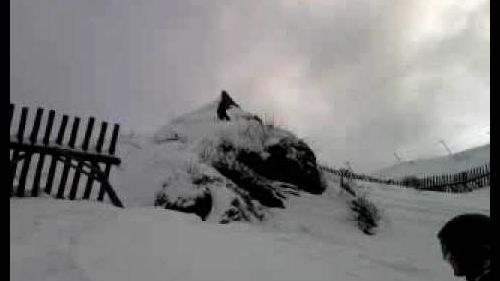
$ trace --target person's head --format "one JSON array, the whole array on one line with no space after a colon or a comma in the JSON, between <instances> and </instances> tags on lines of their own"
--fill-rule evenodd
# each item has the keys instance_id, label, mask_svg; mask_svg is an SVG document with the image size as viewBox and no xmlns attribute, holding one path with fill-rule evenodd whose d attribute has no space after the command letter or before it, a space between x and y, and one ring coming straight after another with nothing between
<instances>
[{"instance_id":1,"label":"person's head","mask_svg":"<svg viewBox=\"0 0 500 281\"><path fill-rule=\"evenodd\" d=\"M456 276L474 276L480 273L483 269L490 261L491 231L490 217L480 214L464 214L456 217L447 222L438 233L438 237L440 242L444 258L449 262L453 269Z\"/></svg>"}]
</instances>

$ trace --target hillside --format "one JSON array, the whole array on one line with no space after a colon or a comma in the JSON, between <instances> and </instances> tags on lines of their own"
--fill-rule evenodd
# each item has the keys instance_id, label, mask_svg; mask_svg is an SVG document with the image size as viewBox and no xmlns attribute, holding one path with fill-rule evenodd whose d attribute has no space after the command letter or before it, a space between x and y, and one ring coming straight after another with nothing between
<instances>
[{"instance_id":1,"label":"hillside","mask_svg":"<svg viewBox=\"0 0 500 281\"><path fill-rule=\"evenodd\" d=\"M485 145L456 153L451 156L443 156L434 158L405 161L389 167L385 168L373 173L374 176L389 178L398 178L406 176L423 176L445 174L461 172L466 170L484 165L490 161L490 144Z\"/></svg>"},{"instance_id":2,"label":"hillside","mask_svg":"<svg viewBox=\"0 0 500 281\"><path fill-rule=\"evenodd\" d=\"M10 198L10 280L91 281L224 281L237 280L286 281L323 280L358 281L407 280L454 281L450 267L443 261L436 236L438 229L453 216L466 212L490 213L490 188L486 187L466 194L448 194L372 184L351 184L358 198L364 198L375 205L381 219L371 236L364 233L357 224L356 214L351 207L353 196L340 186L338 176L317 172L314 152L293 133L263 123L258 117L241 109L239 105L227 109L227 120L220 120L220 99L191 113L186 114L168 123L151 136L121 135L117 153L122 159L122 164L112 172L110 181L126 207L122 209L101 202L55 200L45 194L40 198ZM473 158L482 153L463 155L469 162L480 161ZM441 169L451 169L445 161Z\"/></svg>"}]
</instances>

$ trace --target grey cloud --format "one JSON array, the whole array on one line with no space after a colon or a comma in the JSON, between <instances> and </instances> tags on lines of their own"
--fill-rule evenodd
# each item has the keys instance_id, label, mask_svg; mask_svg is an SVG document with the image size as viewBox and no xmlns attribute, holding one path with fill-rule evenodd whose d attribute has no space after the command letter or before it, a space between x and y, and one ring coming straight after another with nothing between
<instances>
[{"instance_id":1,"label":"grey cloud","mask_svg":"<svg viewBox=\"0 0 500 281\"><path fill-rule=\"evenodd\" d=\"M172 118L214 99L222 88L227 89L244 108L273 116L278 123L297 132L317 149L323 160L333 165L341 165L348 159L356 169L368 170L393 162L392 152L415 147L423 154L441 138L453 141L455 137L480 125L489 125L489 2L464 8L454 2L392 1L164 1L157 0L145 1L116 0L95 1L17 0L11 2L11 100L19 102L54 107L58 109L96 115L104 119L118 120L135 130L147 131L155 129ZM427 36L425 12L439 19L438 36ZM457 141L454 147L465 148L465 144ZM439 11L433 11L429 5L439 6Z\"/></svg>"}]
</instances>

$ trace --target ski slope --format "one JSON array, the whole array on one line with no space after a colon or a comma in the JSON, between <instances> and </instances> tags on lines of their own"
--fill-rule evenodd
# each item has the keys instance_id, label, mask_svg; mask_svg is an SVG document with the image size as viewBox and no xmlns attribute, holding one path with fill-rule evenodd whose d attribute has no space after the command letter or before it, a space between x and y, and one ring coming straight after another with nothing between
<instances>
[{"instance_id":1,"label":"ski slope","mask_svg":"<svg viewBox=\"0 0 500 281\"><path fill-rule=\"evenodd\" d=\"M390 167L385 168L373 173L376 176L388 178L398 178L408 176L424 176L456 173L461 172L484 165L490 162L490 145L488 144L457 153L450 156L444 156L426 159L420 159L412 161L405 161Z\"/></svg>"},{"instance_id":2,"label":"ski slope","mask_svg":"<svg viewBox=\"0 0 500 281\"><path fill-rule=\"evenodd\" d=\"M42 198L10 199L10 281L44 280L115 281L199 281L252 280L275 281L331 280L348 281L409 280L454 281L451 270L442 259L435 235L441 225L455 215L465 212L490 213L489 187L466 194L453 194L422 192L394 187L372 185L361 188L382 211L383 220L376 236L366 236L359 231L351 220L342 196L333 184L324 195L302 194L289 200L287 210L273 210L273 216L263 225L237 223L226 225L202 222L196 216L150 207L136 207L120 209L102 203L83 201L72 202Z\"/></svg>"}]
</instances>

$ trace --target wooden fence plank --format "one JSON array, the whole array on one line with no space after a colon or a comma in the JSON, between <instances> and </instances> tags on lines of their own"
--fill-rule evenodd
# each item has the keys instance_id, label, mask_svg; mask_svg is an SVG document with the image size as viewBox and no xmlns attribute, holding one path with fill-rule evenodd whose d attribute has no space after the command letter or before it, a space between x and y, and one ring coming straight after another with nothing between
<instances>
[{"instance_id":1,"label":"wooden fence plank","mask_svg":"<svg viewBox=\"0 0 500 281\"><path fill-rule=\"evenodd\" d=\"M476 168L476 175L477 181L476 179L476 184L479 188L481 186L480 183L480 176L481 178L480 168Z\"/></svg>"},{"instance_id":2,"label":"wooden fence plank","mask_svg":"<svg viewBox=\"0 0 500 281\"><path fill-rule=\"evenodd\" d=\"M104 141L105 136L107 129L107 122L102 122L98 140L97 141L96 150L98 153L102 152L102 148ZM88 176L86 186L83 198L86 199L90 198L91 193L94 181L94 177L92 176ZM99 167L99 166L98 162L92 162L90 163L94 166Z\"/></svg>"},{"instance_id":3,"label":"wooden fence plank","mask_svg":"<svg viewBox=\"0 0 500 281\"><path fill-rule=\"evenodd\" d=\"M486 177L484 176L485 174L484 166L482 167L480 167L480 172L481 176L480 181L480 186L485 186L486 181Z\"/></svg>"},{"instance_id":4,"label":"wooden fence plank","mask_svg":"<svg viewBox=\"0 0 500 281\"><path fill-rule=\"evenodd\" d=\"M485 175L487 176L485 176L486 180L485 186L489 186L490 184L490 165L489 162L486 166L486 171Z\"/></svg>"},{"instance_id":5,"label":"wooden fence plank","mask_svg":"<svg viewBox=\"0 0 500 281\"><path fill-rule=\"evenodd\" d=\"M484 178L483 186L486 186L488 183L488 177L485 176L487 175L489 171L488 170L488 166L486 165L484 165L483 170L483 175L486 175L482 178Z\"/></svg>"},{"instance_id":6,"label":"wooden fence plank","mask_svg":"<svg viewBox=\"0 0 500 281\"><path fill-rule=\"evenodd\" d=\"M40 181L44 163L46 154L47 153L41 153L40 152L39 157L35 173L32 190L32 196L38 196L39 191L40 187ZM42 142L44 145L48 145L55 116L55 111L50 109L46 125L44 137Z\"/></svg>"},{"instance_id":7,"label":"wooden fence plank","mask_svg":"<svg viewBox=\"0 0 500 281\"><path fill-rule=\"evenodd\" d=\"M79 161L74 175L73 180L72 186L70 192L70 197L69 195L70 200L74 200L76 196L77 191L79 182L83 167L83 161ZM95 118L91 116L88 120L83 142L82 145L82 150L84 151L88 151L88 149L92 132L95 120Z\"/></svg>"},{"instance_id":8,"label":"wooden fence plank","mask_svg":"<svg viewBox=\"0 0 500 281\"><path fill-rule=\"evenodd\" d=\"M38 134L40 128L42 116L44 111L43 108L37 108L37 110L34 123L31 134L30 135L30 142L33 144L37 142Z\"/></svg>"},{"instance_id":9,"label":"wooden fence plank","mask_svg":"<svg viewBox=\"0 0 500 281\"><path fill-rule=\"evenodd\" d=\"M59 188L57 194L57 198L64 198L64 194L66 186L67 178L70 170L70 166L72 161L72 159L68 157L65 161L61 178L59 185ZM80 122L80 118L79 117L75 117L74 119L72 128L68 145L70 148L74 148L77 135Z\"/></svg>"},{"instance_id":10,"label":"wooden fence plank","mask_svg":"<svg viewBox=\"0 0 500 281\"><path fill-rule=\"evenodd\" d=\"M109 148L108 147L108 152L111 156L115 154L116 144L118 136L119 130L119 125L115 124L113 129L112 136ZM104 180L102 183L101 181L101 186L100 191L98 196L98 200L101 201L104 199L105 192L107 189L109 195L114 192L113 190L109 190L109 188L103 184ZM105 178L105 182L109 182L109 176L111 168L111 165L107 164L106 163L104 175ZM115 197L111 200L115 200L119 198L116 195L112 197Z\"/></svg>"},{"instance_id":11,"label":"wooden fence plank","mask_svg":"<svg viewBox=\"0 0 500 281\"><path fill-rule=\"evenodd\" d=\"M108 123L106 122L102 122L101 124L101 128L99 136L96 147L96 151L99 153L103 152L102 151L103 146L107 129Z\"/></svg>"},{"instance_id":12,"label":"wooden fence plank","mask_svg":"<svg viewBox=\"0 0 500 281\"><path fill-rule=\"evenodd\" d=\"M75 161L81 159L85 159L89 161L104 163L108 163L113 165L117 165L121 162L119 158L115 156L104 154L91 154L84 152L80 150L71 149L63 147L55 146L46 146L25 144L11 143L11 149L20 149L18 150L34 153L46 153L52 155L67 156L72 157Z\"/></svg>"},{"instance_id":13,"label":"wooden fence plank","mask_svg":"<svg viewBox=\"0 0 500 281\"><path fill-rule=\"evenodd\" d=\"M22 109L20 122L18 130L17 137L18 142L22 143L24 140L24 134L26 126L26 123L28 115L28 107L23 107Z\"/></svg>"},{"instance_id":14,"label":"wooden fence plank","mask_svg":"<svg viewBox=\"0 0 500 281\"><path fill-rule=\"evenodd\" d=\"M50 166L45 188L45 192L49 194L51 193L52 185L54 180L55 172L57 166L57 162L59 158L59 156L53 155L51 160L51 164ZM58 145L62 145L62 144L64 137L68 120L69 117L67 115L63 115L59 129L58 134L56 141L57 146Z\"/></svg>"},{"instance_id":15,"label":"wooden fence plank","mask_svg":"<svg viewBox=\"0 0 500 281\"><path fill-rule=\"evenodd\" d=\"M22 167L18 185L17 196L19 197L23 197L24 195L25 187L27 176L31 162L32 157L33 153L24 152L26 153L26 154L23 165ZM38 108L36 114L34 124L31 133L29 137L29 141L33 144L36 143L41 121L42 116L43 114L43 110L42 108Z\"/></svg>"},{"instance_id":16,"label":"wooden fence plank","mask_svg":"<svg viewBox=\"0 0 500 281\"><path fill-rule=\"evenodd\" d=\"M13 191L15 177L17 172L18 160L19 160L21 155L19 150L14 150L10 167L10 173L11 197L13 194L14 189ZM28 115L28 110L27 106L22 108L20 123L19 124L18 131L16 137L18 142L22 143L23 141L26 123L26 122Z\"/></svg>"},{"instance_id":17,"label":"wooden fence plank","mask_svg":"<svg viewBox=\"0 0 500 281\"><path fill-rule=\"evenodd\" d=\"M43 143L44 145L48 145L50 140L51 133L55 117L55 112L54 110L50 110L46 127L45 134L43 139Z\"/></svg>"}]
</instances>

